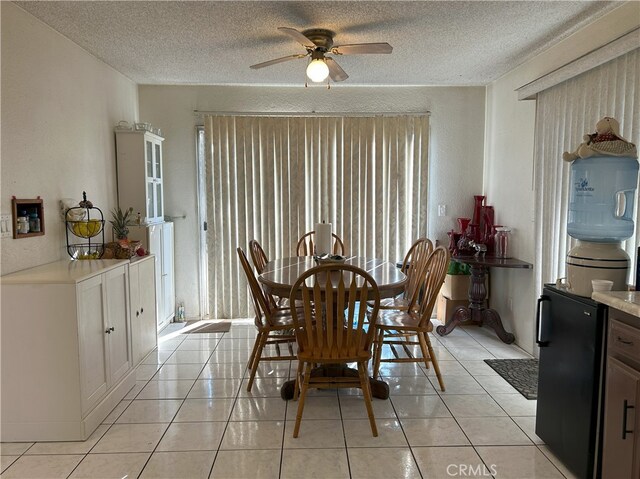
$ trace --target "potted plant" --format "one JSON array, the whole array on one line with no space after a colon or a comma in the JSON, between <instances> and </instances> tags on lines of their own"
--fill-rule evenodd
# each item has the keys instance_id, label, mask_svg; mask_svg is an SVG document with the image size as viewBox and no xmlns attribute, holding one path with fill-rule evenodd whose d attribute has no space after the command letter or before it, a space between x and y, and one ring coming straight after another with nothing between
<instances>
[{"instance_id":1,"label":"potted plant","mask_svg":"<svg viewBox=\"0 0 640 479\"><path fill-rule=\"evenodd\" d=\"M133 218L133 208L131 207L127 209L123 212L119 206L114 208L111 213L113 218L110 222L112 226L115 237L119 240L125 240L128 238L129 230L128 226L132 226L135 224Z\"/></svg>"},{"instance_id":2,"label":"potted plant","mask_svg":"<svg viewBox=\"0 0 640 479\"><path fill-rule=\"evenodd\" d=\"M112 226L114 236L116 237L117 241L110 243L106 245L104 258L128 259L138 254L143 255L145 251L141 251L141 241L132 241L128 239L129 227L140 223L133 217L133 208L129 208L123 211L120 207L116 207L111 212L112 218L110 222Z\"/></svg>"}]
</instances>

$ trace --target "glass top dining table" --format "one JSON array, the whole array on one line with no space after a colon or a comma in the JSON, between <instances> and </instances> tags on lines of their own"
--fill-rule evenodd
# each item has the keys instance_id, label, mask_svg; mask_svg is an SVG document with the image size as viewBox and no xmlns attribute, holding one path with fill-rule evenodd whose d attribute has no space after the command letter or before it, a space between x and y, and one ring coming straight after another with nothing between
<instances>
[{"instance_id":1,"label":"glass top dining table","mask_svg":"<svg viewBox=\"0 0 640 479\"><path fill-rule=\"evenodd\" d=\"M317 265L312 255L301 257L291 257L273 260L268 263L258 278L267 293L281 297L289 297L293 285L301 274ZM397 296L403 292L407 278L394 263L381 259L352 256L346 259L345 264L357 266L364 270L372 276L378 287L381 298ZM389 398L389 387L387 383L381 380L369 378L373 397L384 399ZM295 380L285 381L281 388L281 397L286 400L292 398L295 385ZM339 365L331 371L331 376L347 375L351 376L359 374L354 370L349 368L345 365Z\"/></svg>"},{"instance_id":2,"label":"glass top dining table","mask_svg":"<svg viewBox=\"0 0 640 479\"><path fill-rule=\"evenodd\" d=\"M292 287L298 277L308 270L316 266L316 262L312 256L303 256L299 257L291 257L273 260L268 263L258 278L267 293L281 297L288 297ZM398 269L394 263L381 259L351 256L346 259L345 264L354 265L364 270L372 276L378 287L381 298L399 296L404 290L407 277Z\"/></svg>"}]
</instances>

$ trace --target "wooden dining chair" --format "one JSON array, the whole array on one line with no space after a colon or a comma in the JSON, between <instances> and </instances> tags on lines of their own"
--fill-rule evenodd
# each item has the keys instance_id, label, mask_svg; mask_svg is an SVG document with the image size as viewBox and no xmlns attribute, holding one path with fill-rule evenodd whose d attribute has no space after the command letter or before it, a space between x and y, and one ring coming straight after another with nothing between
<instances>
[{"instance_id":1,"label":"wooden dining chair","mask_svg":"<svg viewBox=\"0 0 640 479\"><path fill-rule=\"evenodd\" d=\"M291 289L291 298L301 298L301 308L291 310L298 347L298 366L293 399L297 399L299 387L300 394L293 434L294 438L298 437L307 392L310 387L319 388L361 388L373 436L378 436L373 410L368 372L368 363L372 356L371 349L380 299L378 287L373 278L365 271L353 265L333 264L314 267L300 276ZM335 366L356 362L358 374L334 376L330 373L346 370ZM371 309L357 307L359 301L365 302L372 298L374 305ZM311 371L315 365L324 366L324 371Z\"/></svg>"},{"instance_id":2,"label":"wooden dining chair","mask_svg":"<svg viewBox=\"0 0 640 479\"><path fill-rule=\"evenodd\" d=\"M407 281L403 293L399 296L391 298L386 298L381 301L380 309L392 309L407 310L412 309L416 306L422 283L423 278L420 273L422 272L429 257L433 251L433 244L428 238L418 238L409 249L402 263L401 270L407 277Z\"/></svg>"},{"instance_id":3,"label":"wooden dining chair","mask_svg":"<svg viewBox=\"0 0 640 479\"><path fill-rule=\"evenodd\" d=\"M450 257L448 250L441 246L434 249L420 273L422 279L416 308L405 310L380 310L376 326L373 377L378 377L381 362L424 362L427 369L432 362L441 390L446 390L440 371L437 359L434 354L428 333L433 329L431 318L438 294L444 281ZM382 359L382 352L384 345L388 345L391 350L393 357ZM414 356L410 346L419 346L422 357ZM398 353L397 346L403 349L404 355Z\"/></svg>"},{"instance_id":4,"label":"wooden dining chair","mask_svg":"<svg viewBox=\"0 0 640 479\"><path fill-rule=\"evenodd\" d=\"M302 236L299 240L296 247L297 256L311 256L315 254L315 231L310 231ZM333 242L333 254L338 255L345 255L345 248L343 243L339 236L332 232Z\"/></svg>"},{"instance_id":5,"label":"wooden dining chair","mask_svg":"<svg viewBox=\"0 0 640 479\"><path fill-rule=\"evenodd\" d=\"M255 312L255 325L258 331L252 352L247 365L250 370L250 375L247 387L247 391L251 390L259 364L263 361L292 360L297 358L293 351L293 345L296 339L293 333L293 322L290 308L281 309L274 306L259 284L245 253L239 246L237 250L239 259L249 284ZM264 348L269 345L273 345L276 353L275 355L263 356ZM280 345L286 345L288 354L281 354Z\"/></svg>"}]
</instances>

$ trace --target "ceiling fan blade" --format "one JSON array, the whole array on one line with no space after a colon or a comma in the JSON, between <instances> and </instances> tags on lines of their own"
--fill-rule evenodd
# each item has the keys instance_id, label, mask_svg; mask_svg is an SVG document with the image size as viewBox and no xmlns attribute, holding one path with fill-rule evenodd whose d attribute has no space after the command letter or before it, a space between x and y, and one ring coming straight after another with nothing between
<instances>
[{"instance_id":1,"label":"ceiling fan blade","mask_svg":"<svg viewBox=\"0 0 640 479\"><path fill-rule=\"evenodd\" d=\"M300 32L292 28L286 27L278 27L278 30L288 35L306 48L315 48L316 46L312 41Z\"/></svg>"},{"instance_id":2,"label":"ceiling fan blade","mask_svg":"<svg viewBox=\"0 0 640 479\"><path fill-rule=\"evenodd\" d=\"M334 82L338 82L346 80L349 76L339 65L334 59L329 57L325 57L325 61L329 69L329 74L331 78Z\"/></svg>"},{"instance_id":3,"label":"ceiling fan blade","mask_svg":"<svg viewBox=\"0 0 640 479\"><path fill-rule=\"evenodd\" d=\"M279 58L256 64L250 66L251 69L258 69L284 62L291 60L296 59L302 58L307 56L307 54L295 54Z\"/></svg>"},{"instance_id":4,"label":"ceiling fan blade","mask_svg":"<svg viewBox=\"0 0 640 479\"><path fill-rule=\"evenodd\" d=\"M352 54L392 54L393 48L389 43L384 42L382 43L370 43L350 44L337 46L332 48L331 52L335 54L347 55Z\"/></svg>"}]
</instances>

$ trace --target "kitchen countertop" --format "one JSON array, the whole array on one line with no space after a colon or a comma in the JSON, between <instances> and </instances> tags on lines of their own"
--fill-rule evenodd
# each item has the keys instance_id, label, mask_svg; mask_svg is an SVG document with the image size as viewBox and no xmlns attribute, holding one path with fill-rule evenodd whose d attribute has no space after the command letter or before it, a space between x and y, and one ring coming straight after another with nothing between
<instances>
[{"instance_id":1,"label":"kitchen countertop","mask_svg":"<svg viewBox=\"0 0 640 479\"><path fill-rule=\"evenodd\" d=\"M90 277L113 269L123 264L129 263L128 260L113 259L103 260L72 260L66 259L11 273L0 277L0 282L2 285L36 283L42 284L53 283L76 283Z\"/></svg>"},{"instance_id":2,"label":"kitchen countertop","mask_svg":"<svg viewBox=\"0 0 640 479\"><path fill-rule=\"evenodd\" d=\"M632 315L636 317L640 318L640 291L611 291L609 292L596 292L592 293L592 299L599 302Z\"/></svg>"}]
</instances>

